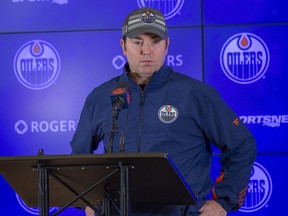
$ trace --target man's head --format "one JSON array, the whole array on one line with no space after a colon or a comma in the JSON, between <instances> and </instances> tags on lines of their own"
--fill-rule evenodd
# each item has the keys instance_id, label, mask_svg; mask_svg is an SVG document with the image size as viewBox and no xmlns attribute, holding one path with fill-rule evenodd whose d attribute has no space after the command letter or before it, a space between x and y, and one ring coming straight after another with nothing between
<instances>
[{"instance_id":1,"label":"man's head","mask_svg":"<svg viewBox=\"0 0 288 216\"><path fill-rule=\"evenodd\" d=\"M130 13L125 20L123 25L122 32L123 39L120 41L124 55L126 56L129 64L130 69L130 73L139 84L147 82L153 73L159 70L164 63L168 50L169 42L169 38L167 34L166 22L161 12L155 9L147 8L140 8Z\"/></svg>"},{"instance_id":2,"label":"man's head","mask_svg":"<svg viewBox=\"0 0 288 216\"><path fill-rule=\"evenodd\" d=\"M165 40L166 40L168 36L167 34L167 30L165 18L161 12L155 9L151 8L141 8L131 12L126 18L123 24L122 31L122 36L124 37L126 36L130 38L133 38L138 35L145 33L152 33L159 36L160 37Z\"/></svg>"}]
</instances>

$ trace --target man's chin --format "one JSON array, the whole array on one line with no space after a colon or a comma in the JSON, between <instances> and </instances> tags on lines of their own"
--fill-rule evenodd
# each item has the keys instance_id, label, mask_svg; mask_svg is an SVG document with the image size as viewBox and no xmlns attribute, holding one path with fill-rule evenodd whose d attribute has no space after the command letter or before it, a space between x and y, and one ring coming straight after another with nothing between
<instances>
[{"instance_id":1,"label":"man's chin","mask_svg":"<svg viewBox=\"0 0 288 216\"><path fill-rule=\"evenodd\" d=\"M154 66L150 65L142 65L141 68L142 73L149 74L155 73L153 72L160 70L158 69L153 65Z\"/></svg>"}]
</instances>

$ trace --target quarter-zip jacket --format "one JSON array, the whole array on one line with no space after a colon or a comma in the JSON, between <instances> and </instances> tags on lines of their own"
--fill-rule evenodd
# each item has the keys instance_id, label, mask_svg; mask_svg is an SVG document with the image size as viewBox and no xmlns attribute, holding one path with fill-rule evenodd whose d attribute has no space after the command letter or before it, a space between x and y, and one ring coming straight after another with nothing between
<instances>
[{"instance_id":1,"label":"quarter-zip jacket","mask_svg":"<svg viewBox=\"0 0 288 216\"><path fill-rule=\"evenodd\" d=\"M108 149L112 107L110 97L112 89L120 82L124 81L130 83L132 100L128 109L124 109L120 112L118 120L118 127L125 135L125 153L146 152L167 152L194 193L199 196L199 206L189 206L186 212L196 212L202 206L210 192L213 191L213 198L227 211L238 209L242 202L248 185L250 175L256 155L256 142L247 128L235 114L226 104L215 90L209 86L187 76L173 71L171 67L162 66L159 71L155 72L143 91L133 80L128 73L126 64L123 74L110 80L94 89L88 96L83 107L77 129L71 142L72 154L81 154L92 153L97 148L100 141L104 141L104 150ZM220 161L222 165L221 174L214 187L210 178L210 170L212 158L212 152L211 143L221 150ZM119 145L120 133L114 136L113 152L119 152ZM162 215L156 213L143 214L136 215ZM162 114L168 114L165 119ZM169 215L166 211L164 215Z\"/></svg>"}]
</instances>

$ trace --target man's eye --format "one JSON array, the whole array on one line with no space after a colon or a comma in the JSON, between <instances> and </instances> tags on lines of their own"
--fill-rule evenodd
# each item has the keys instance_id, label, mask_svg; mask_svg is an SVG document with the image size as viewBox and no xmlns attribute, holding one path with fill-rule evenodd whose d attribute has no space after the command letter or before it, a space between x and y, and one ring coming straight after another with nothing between
<instances>
[{"instance_id":1,"label":"man's eye","mask_svg":"<svg viewBox=\"0 0 288 216\"><path fill-rule=\"evenodd\" d=\"M139 41L135 41L134 44L137 45L141 45L143 43Z\"/></svg>"},{"instance_id":2,"label":"man's eye","mask_svg":"<svg viewBox=\"0 0 288 216\"><path fill-rule=\"evenodd\" d=\"M163 40L156 39L158 40L153 40L152 43L153 45L157 45L161 44L161 41Z\"/></svg>"}]
</instances>

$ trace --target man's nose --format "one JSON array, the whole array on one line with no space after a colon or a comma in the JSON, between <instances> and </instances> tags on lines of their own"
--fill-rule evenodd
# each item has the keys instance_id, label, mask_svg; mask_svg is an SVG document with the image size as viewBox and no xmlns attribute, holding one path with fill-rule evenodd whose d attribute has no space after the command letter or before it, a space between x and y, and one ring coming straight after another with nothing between
<instances>
[{"instance_id":1,"label":"man's nose","mask_svg":"<svg viewBox=\"0 0 288 216\"><path fill-rule=\"evenodd\" d=\"M151 51L152 46L151 43L148 42L144 42L142 46L142 53L145 55L149 54Z\"/></svg>"}]
</instances>

